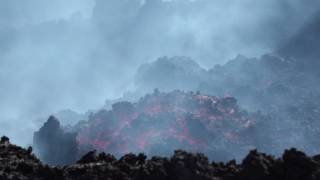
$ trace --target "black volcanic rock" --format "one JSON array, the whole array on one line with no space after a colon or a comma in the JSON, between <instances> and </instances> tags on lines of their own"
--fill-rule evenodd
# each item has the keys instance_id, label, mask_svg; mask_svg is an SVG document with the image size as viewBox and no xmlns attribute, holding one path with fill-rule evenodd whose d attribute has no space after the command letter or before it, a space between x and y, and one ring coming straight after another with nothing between
<instances>
[{"instance_id":1,"label":"black volcanic rock","mask_svg":"<svg viewBox=\"0 0 320 180\"><path fill-rule=\"evenodd\" d=\"M37 159L35 155L31 154L30 147L28 150L14 145L10 144L8 137L2 137L0 143L0 179L3 180L48 180L63 179L62 169L51 167L41 163L39 159Z\"/></svg>"},{"instance_id":2,"label":"black volcanic rock","mask_svg":"<svg viewBox=\"0 0 320 180\"><path fill-rule=\"evenodd\" d=\"M242 169L240 173L241 178L248 180L253 180L257 179L262 180L275 179L278 174L273 172L273 167L276 163L276 160L272 157L262 153L258 153L257 150L255 150L250 152L248 156L243 160L242 165Z\"/></svg>"},{"instance_id":3,"label":"black volcanic rock","mask_svg":"<svg viewBox=\"0 0 320 180\"><path fill-rule=\"evenodd\" d=\"M0 179L3 180L100 180L108 179L113 180L210 180L319 180L320 174L319 155L312 157L307 156L306 154L295 149L286 150L282 157L278 159L255 150L250 152L248 156L239 165L234 161L223 163L209 162L208 158L202 154L189 153L178 149L171 158L158 157L154 156L149 159L143 154L136 155L132 154L128 154L118 159L112 156L103 153L98 154L93 150L81 158L77 163L62 167L47 166L35 157L29 150L10 144L9 139L4 136L0 142Z\"/></svg>"},{"instance_id":4,"label":"black volcanic rock","mask_svg":"<svg viewBox=\"0 0 320 180\"><path fill-rule=\"evenodd\" d=\"M9 138L5 136L1 137L1 138L0 142L3 143L8 143L9 142Z\"/></svg>"},{"instance_id":5,"label":"black volcanic rock","mask_svg":"<svg viewBox=\"0 0 320 180\"><path fill-rule=\"evenodd\" d=\"M75 161L77 156L77 149L76 134L72 133L64 132L59 122L54 116L50 116L46 123L40 129L40 130L34 133L34 145L40 158L47 163L55 165L60 164L67 164L71 163Z\"/></svg>"},{"instance_id":6,"label":"black volcanic rock","mask_svg":"<svg viewBox=\"0 0 320 180\"><path fill-rule=\"evenodd\" d=\"M306 155L305 153L295 150L297 149L292 149L290 150L286 150L283 156L284 165L286 170L286 175L289 179L294 180L302 179L302 178L306 179L310 179L314 178L312 172L316 171L319 167L320 167L318 163L311 158Z\"/></svg>"}]
</instances>

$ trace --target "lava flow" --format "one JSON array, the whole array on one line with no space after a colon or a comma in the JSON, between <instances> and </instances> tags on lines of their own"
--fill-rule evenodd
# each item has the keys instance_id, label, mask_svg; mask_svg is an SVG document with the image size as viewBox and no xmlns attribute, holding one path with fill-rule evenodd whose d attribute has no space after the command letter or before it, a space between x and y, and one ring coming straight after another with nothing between
<instances>
[{"instance_id":1,"label":"lava flow","mask_svg":"<svg viewBox=\"0 0 320 180\"><path fill-rule=\"evenodd\" d=\"M73 127L72 131L76 134L77 152L80 155L92 149L114 154L120 156L126 153L134 153L143 152L149 155L168 155L176 149L182 149L195 152L203 152L209 155L209 157L216 157L220 159L237 157L237 153L245 152L254 146L253 134L255 131L255 116L248 113L242 110L238 107L236 99L232 97L219 98L214 96L203 95L199 93L190 92L174 91L167 93L163 93L156 90L153 94L149 94L142 98L137 103L124 102L120 102L113 104L112 109L108 110L103 109L91 115L88 121L80 123ZM42 149L41 142L50 142L52 138L42 138L43 134L40 129L36 136L43 139L35 138L35 144L39 144Z\"/></svg>"},{"instance_id":2,"label":"lava flow","mask_svg":"<svg viewBox=\"0 0 320 180\"><path fill-rule=\"evenodd\" d=\"M221 98L193 93L191 92L187 93L179 91L175 91L168 93L161 93L156 90L153 94L142 97L138 103L121 102L114 104L111 110L102 110L93 115L87 123L83 124L76 130L78 134L77 139L81 150L95 149L119 155L130 152L142 152L154 154L166 154L166 149L177 149L181 148L193 151L210 151L216 145L225 146L231 144L247 143L248 139L244 134L248 134L254 125L254 122L245 111L240 111L237 105L236 99L231 97Z\"/></svg>"}]
</instances>

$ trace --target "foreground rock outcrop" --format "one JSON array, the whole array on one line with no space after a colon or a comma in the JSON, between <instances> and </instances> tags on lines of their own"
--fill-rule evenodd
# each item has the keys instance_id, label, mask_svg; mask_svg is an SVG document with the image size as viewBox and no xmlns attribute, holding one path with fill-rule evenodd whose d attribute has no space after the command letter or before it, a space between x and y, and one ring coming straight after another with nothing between
<instances>
[{"instance_id":1,"label":"foreground rock outcrop","mask_svg":"<svg viewBox=\"0 0 320 180\"><path fill-rule=\"evenodd\" d=\"M61 126L59 121L54 116L50 116L46 123L40 128L39 132L34 132L34 145L36 152L40 159L47 163L51 165L70 164L74 162L77 157L77 153L76 155L77 149L76 134L72 133L64 132Z\"/></svg>"},{"instance_id":2,"label":"foreground rock outcrop","mask_svg":"<svg viewBox=\"0 0 320 180\"><path fill-rule=\"evenodd\" d=\"M42 163L32 152L32 148L30 147L26 149L10 144L8 137L2 137L0 141L0 180L33 180L44 179L48 180L63 179L63 174L61 169L53 167L49 167L49 166Z\"/></svg>"},{"instance_id":3,"label":"foreground rock outcrop","mask_svg":"<svg viewBox=\"0 0 320 180\"><path fill-rule=\"evenodd\" d=\"M240 165L233 161L223 163L209 162L208 158L202 154L192 154L178 149L171 158L159 157L152 157L149 159L143 154L133 155L135 154L128 154L118 159L111 155L103 153L98 154L94 151L89 152L73 165L61 167L53 167L44 164L35 157L32 153L32 148L24 149L20 147L10 144L8 137L2 137L0 143L0 179L3 180L60 180L97 180L103 179L116 180L200 180L320 180L320 155L310 157L303 153L295 149L286 150L281 158L277 158L258 152L254 150L250 152Z\"/></svg>"}]
</instances>

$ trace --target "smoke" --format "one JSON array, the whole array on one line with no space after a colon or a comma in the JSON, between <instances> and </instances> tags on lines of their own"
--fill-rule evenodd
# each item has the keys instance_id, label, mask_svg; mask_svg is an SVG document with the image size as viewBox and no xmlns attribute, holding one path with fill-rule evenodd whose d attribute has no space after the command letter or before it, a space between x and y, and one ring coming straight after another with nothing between
<instances>
[{"instance_id":1,"label":"smoke","mask_svg":"<svg viewBox=\"0 0 320 180\"><path fill-rule=\"evenodd\" d=\"M40 120L34 120L62 109L68 108L83 112L88 109L102 106L105 99L118 97L134 86L132 78L138 66L162 56L173 56L180 55L192 57L199 64L207 69L218 63L223 63L240 53L250 56L258 56L272 50L291 36L306 23L318 8L319 2L315 0L304 1L300 0L266 0L262 1L250 0L231 0L227 1L209 0L196 0L192 1L182 0L163 1L159 0L71 0L67 1L57 0L48 2L40 0L31 0L27 2L20 0L0 0L0 95L1 133L10 135L15 143L23 144L31 142L32 130L39 126Z\"/></svg>"}]
</instances>

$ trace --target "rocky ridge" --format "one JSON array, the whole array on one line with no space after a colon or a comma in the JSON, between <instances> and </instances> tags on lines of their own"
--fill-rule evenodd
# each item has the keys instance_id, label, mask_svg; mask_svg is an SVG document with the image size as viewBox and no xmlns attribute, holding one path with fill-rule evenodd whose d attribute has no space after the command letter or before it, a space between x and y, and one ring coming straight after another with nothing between
<instances>
[{"instance_id":1,"label":"rocky ridge","mask_svg":"<svg viewBox=\"0 0 320 180\"><path fill-rule=\"evenodd\" d=\"M94 151L90 151L74 164L66 166L60 167L49 166L44 164L32 154L32 148L25 149L11 144L8 137L2 137L0 143L0 179L7 180L32 180L61 180L92 180L108 179L127 180L162 180L166 179L171 180L258 180L316 180L320 179L320 155L309 157L304 153L295 149L286 150L281 158L277 158L254 150L249 153L239 165L233 160L226 163L209 162L208 158L204 155L199 153L190 153L180 150L175 151L173 156L169 158L153 156L149 159L143 154L127 154L118 159L111 155L103 153L98 154Z\"/></svg>"}]
</instances>

